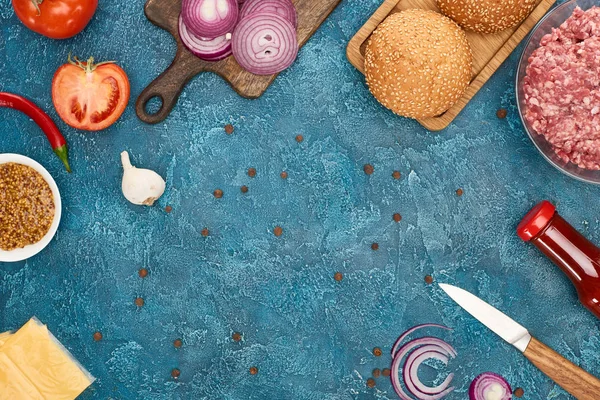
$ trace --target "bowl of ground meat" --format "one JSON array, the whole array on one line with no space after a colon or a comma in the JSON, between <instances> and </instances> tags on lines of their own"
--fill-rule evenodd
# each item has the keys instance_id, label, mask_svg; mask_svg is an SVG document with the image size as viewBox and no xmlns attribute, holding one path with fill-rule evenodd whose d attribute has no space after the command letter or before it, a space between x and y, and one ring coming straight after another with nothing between
<instances>
[{"instance_id":1,"label":"bowl of ground meat","mask_svg":"<svg viewBox=\"0 0 600 400\"><path fill-rule=\"evenodd\" d=\"M50 242L56 233L61 217L61 200L57 185L47 170L41 165L32 159L18 154L0 154L0 262L12 262L24 260L33 256L45 248Z\"/></svg>"},{"instance_id":2,"label":"bowl of ground meat","mask_svg":"<svg viewBox=\"0 0 600 400\"><path fill-rule=\"evenodd\" d=\"M517 101L522 121L531 139L543 156L553 165L567 175L589 183L600 184L600 0L571 0L556 7L543 18L534 29L525 46L517 72Z\"/></svg>"}]
</instances>

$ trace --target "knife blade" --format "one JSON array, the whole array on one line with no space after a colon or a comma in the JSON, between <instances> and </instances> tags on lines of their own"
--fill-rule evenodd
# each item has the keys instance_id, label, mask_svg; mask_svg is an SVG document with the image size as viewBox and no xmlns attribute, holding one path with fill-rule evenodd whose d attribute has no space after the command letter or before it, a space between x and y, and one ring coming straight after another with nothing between
<instances>
[{"instance_id":1,"label":"knife blade","mask_svg":"<svg viewBox=\"0 0 600 400\"><path fill-rule=\"evenodd\" d=\"M460 288L448 284L440 283L440 288L461 307L503 339L521 351L529 361L560 386L579 400L597 400L600 396L600 380L569 361L547 346L530 335L527 329L494 307L472 294Z\"/></svg>"},{"instance_id":2,"label":"knife blade","mask_svg":"<svg viewBox=\"0 0 600 400\"><path fill-rule=\"evenodd\" d=\"M474 295L460 288L451 285L440 283L439 286L459 305L470 314L507 342L514 346L523 353L531 341L531 336L526 328L521 325L503 313Z\"/></svg>"}]
</instances>

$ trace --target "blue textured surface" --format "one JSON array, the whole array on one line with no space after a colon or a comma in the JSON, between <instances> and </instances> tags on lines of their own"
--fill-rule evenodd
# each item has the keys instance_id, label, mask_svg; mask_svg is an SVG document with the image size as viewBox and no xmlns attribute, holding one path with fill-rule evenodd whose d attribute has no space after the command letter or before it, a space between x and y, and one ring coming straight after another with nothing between
<instances>
[{"instance_id":1,"label":"blue textured surface","mask_svg":"<svg viewBox=\"0 0 600 400\"><path fill-rule=\"evenodd\" d=\"M9 0L0 0L0 89L28 96L54 116L70 143L73 174L67 176L35 124L12 110L0 109L0 152L22 153L39 161L54 175L63 197L63 219L56 238L45 251L24 263L0 264L0 331L18 328L36 314L98 380L82 395L82 399L395 399L388 379L379 377L375 390L364 385L372 370L390 365L389 348L402 330L422 322L441 322L456 329L446 337L460 353L448 368L456 373L454 399L464 399L472 377L487 370L503 374L514 387L524 387L527 399L565 399L570 398L514 350L460 310L436 286L423 283L426 273L476 293L527 326L533 334L596 375L600 375L600 323L578 303L569 281L533 247L522 243L514 233L517 222L534 203L545 198L556 202L562 215L594 241L600 244L600 189L567 178L547 164L526 137L516 114L513 82L519 50L514 53L448 129L438 135L426 131L414 121L399 118L380 107L370 95L361 76L344 58L347 41L378 6L379 0L344 0L300 53L298 61L257 100L243 100L223 81L211 73L200 75L190 83L167 121L155 126L143 125L134 114L133 104L140 91L168 66L176 50L171 36L145 20L142 1L103 0L90 26L73 40L51 41L26 30L14 16ZM50 99L50 79L70 51L82 57L117 60L131 77L132 99L123 117L112 128L100 133L77 132L58 120ZM145 208L129 205L121 194L119 152L129 150L136 165L154 169L167 178L167 191L157 207ZM508 108L508 118L500 121L495 114L498 108ZM232 332L241 331L245 340L237 344L230 339ZM222 127L229 122L235 126L234 135L226 135ZM361 168L369 162L376 170L367 177ZM178 382L169 375L175 366L182 371ZM146 299L140 310L132 302L137 295ZM370 351L378 345L385 353L377 359ZM137 276L142 266L151 272L145 280ZM253 180L245 174L250 166L259 171ZM216 187L225 191L222 200L212 197ZM91 338L97 329L105 336L99 343ZM275 238L272 229L282 225L284 235ZM182 337L184 346L175 350L172 342ZM337 270L345 275L340 283L332 278ZM402 172L401 180L391 179L393 169ZM404 217L399 224L391 219L396 211ZM247 373L251 365L260 368L257 376ZM205 238L199 233L206 226L212 234ZM293 140L297 134L305 135L302 144ZM240 185L248 185L249 193L241 194ZM464 188L464 196L456 197L456 188ZM379 251L370 250L373 242L379 243ZM287 181L278 175L288 170Z\"/></svg>"}]
</instances>

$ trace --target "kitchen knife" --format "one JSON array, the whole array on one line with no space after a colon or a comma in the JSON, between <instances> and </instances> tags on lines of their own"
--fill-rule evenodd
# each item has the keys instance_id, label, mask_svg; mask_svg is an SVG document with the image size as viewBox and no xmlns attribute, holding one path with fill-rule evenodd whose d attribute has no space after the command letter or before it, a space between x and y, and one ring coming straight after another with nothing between
<instances>
[{"instance_id":1,"label":"kitchen knife","mask_svg":"<svg viewBox=\"0 0 600 400\"><path fill-rule=\"evenodd\" d=\"M534 338L529 334L528 330L506 315L469 292L454 286L446 284L438 284L457 304L503 339L518 349L538 368L550 378L568 392L579 400L600 400L600 380L572 363L544 344Z\"/></svg>"}]
</instances>

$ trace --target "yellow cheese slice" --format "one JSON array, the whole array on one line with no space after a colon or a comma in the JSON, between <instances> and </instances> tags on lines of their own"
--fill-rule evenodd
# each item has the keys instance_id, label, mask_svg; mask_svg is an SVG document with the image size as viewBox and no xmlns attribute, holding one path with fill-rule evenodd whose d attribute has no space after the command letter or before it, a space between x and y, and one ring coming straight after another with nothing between
<instances>
[{"instance_id":1,"label":"yellow cheese slice","mask_svg":"<svg viewBox=\"0 0 600 400\"><path fill-rule=\"evenodd\" d=\"M0 400L73 400L80 394L95 380L71 355L49 331L46 326L34 317L30 320L18 331L4 339L4 344L0 345Z\"/></svg>"}]
</instances>

